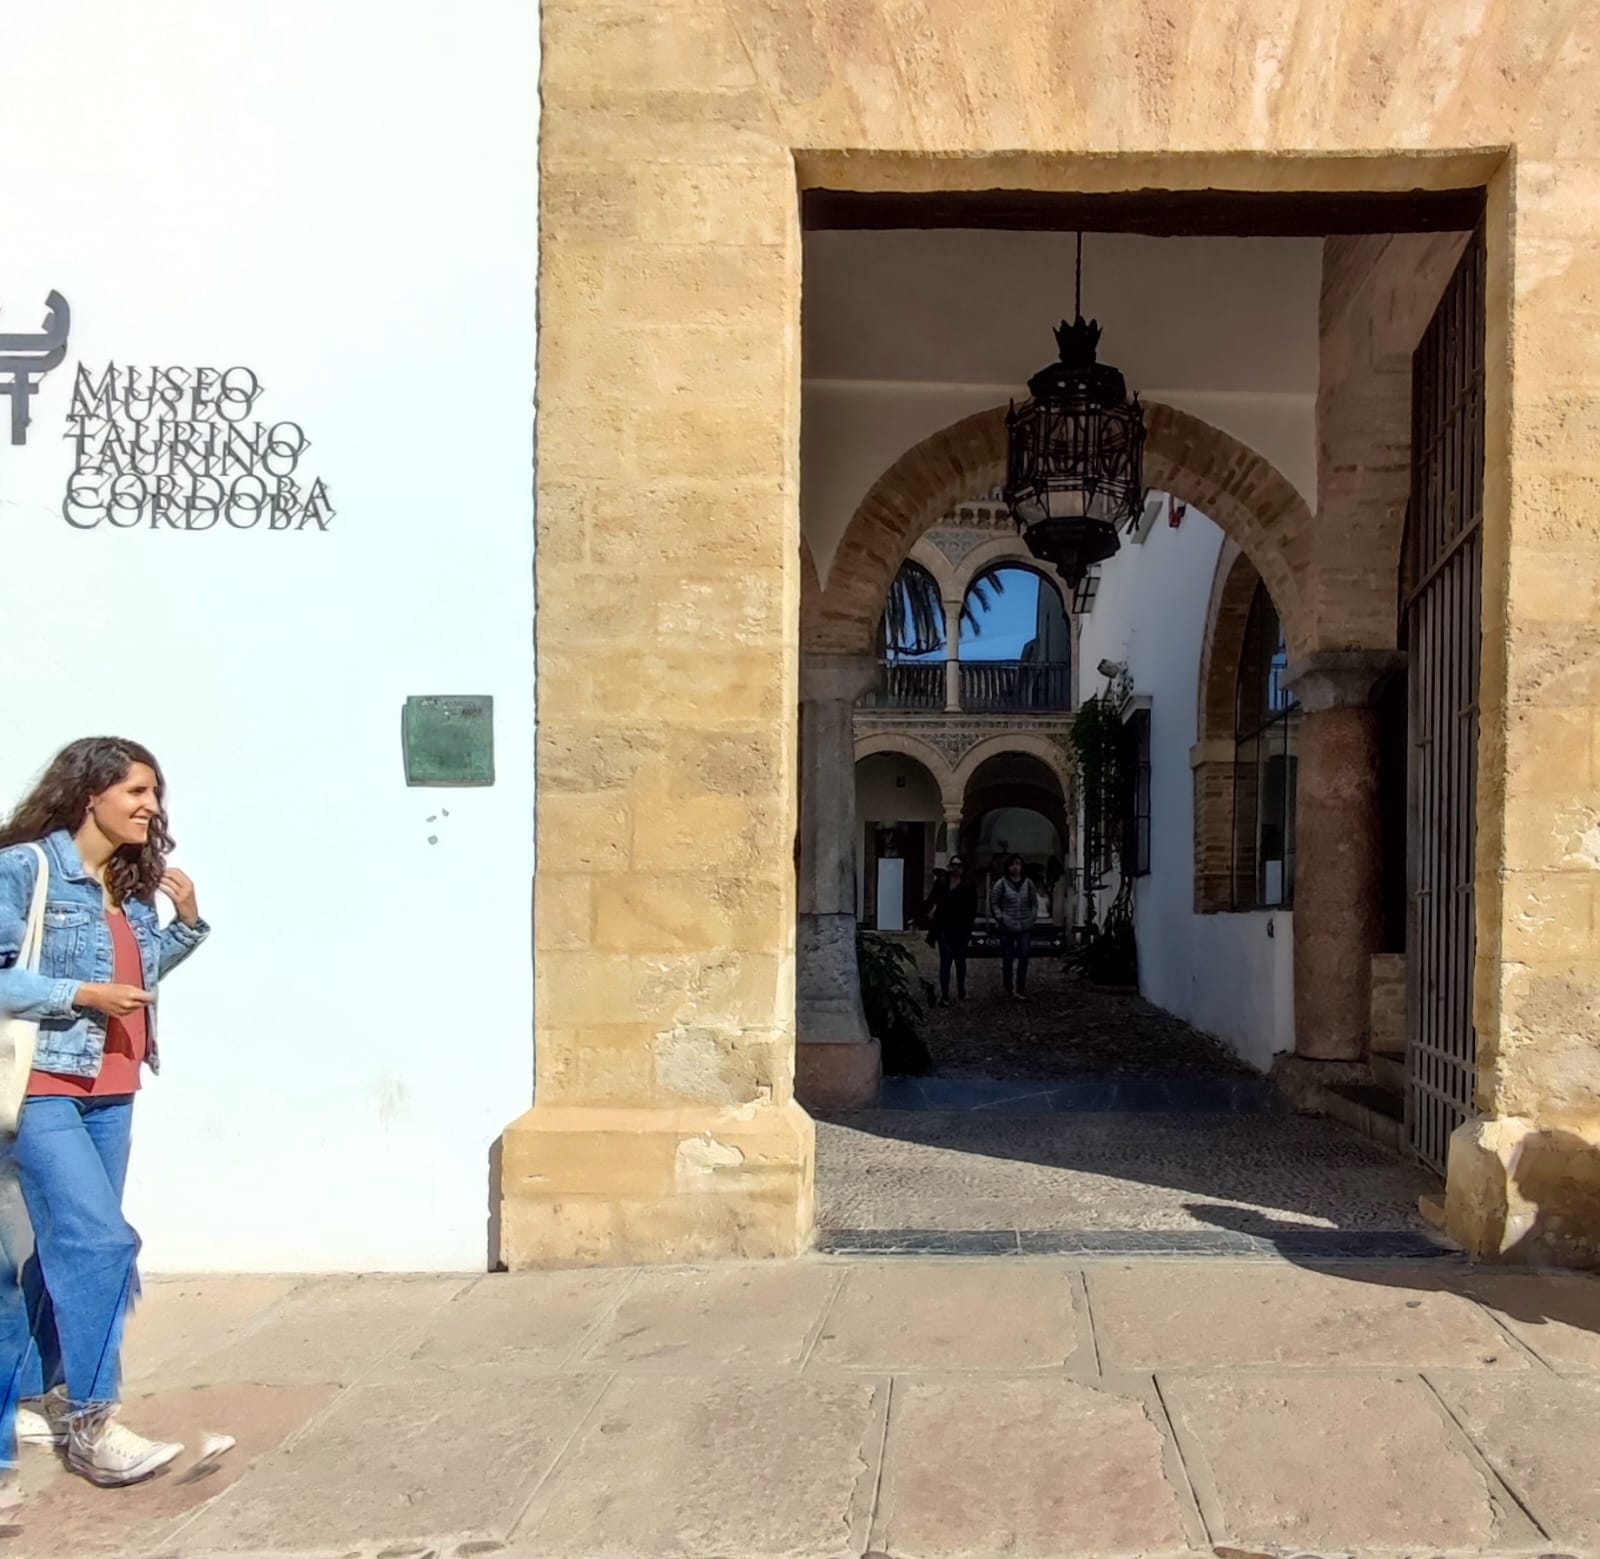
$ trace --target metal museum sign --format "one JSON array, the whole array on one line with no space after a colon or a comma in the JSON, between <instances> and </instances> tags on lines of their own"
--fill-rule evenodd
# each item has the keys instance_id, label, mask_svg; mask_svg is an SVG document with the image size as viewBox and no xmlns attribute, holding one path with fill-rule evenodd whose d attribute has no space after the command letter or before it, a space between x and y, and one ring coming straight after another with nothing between
<instances>
[{"instance_id":1,"label":"metal museum sign","mask_svg":"<svg viewBox=\"0 0 1600 1559\"><path fill-rule=\"evenodd\" d=\"M67 523L77 529L144 527L188 531L267 529L273 531L327 530L335 514L325 482L301 468L311 444L299 422L267 419L258 413L265 388L250 367L126 366L110 363L97 372L80 363L76 370L65 435L75 454L61 510ZM50 291L39 331L0 332L0 394L10 399L10 444L25 445L31 421L31 402L44 378L65 360L72 312L60 292Z\"/></svg>"},{"instance_id":2,"label":"metal museum sign","mask_svg":"<svg viewBox=\"0 0 1600 1559\"><path fill-rule=\"evenodd\" d=\"M85 530L103 526L201 531L223 528L280 531L327 530L335 514L325 482L301 469L310 442L300 424L289 420L267 421L258 411L265 389L251 368L124 366L111 363L97 373L80 363L74 382L65 435L74 448L74 466L62 508L67 524Z\"/></svg>"}]
</instances>

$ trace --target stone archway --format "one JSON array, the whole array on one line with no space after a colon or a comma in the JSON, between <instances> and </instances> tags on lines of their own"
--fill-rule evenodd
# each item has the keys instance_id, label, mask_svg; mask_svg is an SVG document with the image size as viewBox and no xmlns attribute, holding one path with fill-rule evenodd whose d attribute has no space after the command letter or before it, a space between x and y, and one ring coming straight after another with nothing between
<instances>
[{"instance_id":1,"label":"stone archway","mask_svg":"<svg viewBox=\"0 0 1600 1559\"><path fill-rule=\"evenodd\" d=\"M974 548L952 572L953 587L963 598L978 578L986 571L1007 568L1035 574L1061 598L1064 609L1070 613L1070 603L1062 579L1032 556L1020 535L1001 535Z\"/></svg>"},{"instance_id":2,"label":"stone archway","mask_svg":"<svg viewBox=\"0 0 1600 1559\"><path fill-rule=\"evenodd\" d=\"M957 567L935 546L925 538L919 538L908 551L906 560L915 562L925 570L936 583L942 600L948 602L959 599L962 593L961 587L957 582Z\"/></svg>"},{"instance_id":3,"label":"stone archway","mask_svg":"<svg viewBox=\"0 0 1600 1559\"><path fill-rule=\"evenodd\" d=\"M960 420L910 449L885 471L858 506L840 542L821 590L802 610L801 637L805 650L861 654L871 649L873 629L894 572L915 543L955 502L1003 481L1006 457L1005 408L998 406ZM1310 643L1311 621L1300 569L1291 562L1293 545L1307 541L1311 524L1310 508L1290 482L1266 459L1224 431L1173 407L1154 401L1146 406L1145 480L1150 487L1168 491L1204 512L1252 559L1278 605L1293 654L1301 654Z\"/></svg>"},{"instance_id":4,"label":"stone archway","mask_svg":"<svg viewBox=\"0 0 1600 1559\"><path fill-rule=\"evenodd\" d=\"M939 792L942 806L959 808L962 793L950 764L939 750L929 743L907 734L880 732L858 738L855 744L855 761L859 763L867 758L886 754L905 757L922 766L933 780Z\"/></svg>"},{"instance_id":5,"label":"stone archway","mask_svg":"<svg viewBox=\"0 0 1600 1559\"><path fill-rule=\"evenodd\" d=\"M984 738L966 751L953 771L953 783L957 795L964 796L973 778L982 766L991 759L1013 755L1027 756L1042 763L1059 785L1063 798L1072 796L1075 776L1073 764L1064 750L1043 736L1021 731L1011 731Z\"/></svg>"}]
</instances>

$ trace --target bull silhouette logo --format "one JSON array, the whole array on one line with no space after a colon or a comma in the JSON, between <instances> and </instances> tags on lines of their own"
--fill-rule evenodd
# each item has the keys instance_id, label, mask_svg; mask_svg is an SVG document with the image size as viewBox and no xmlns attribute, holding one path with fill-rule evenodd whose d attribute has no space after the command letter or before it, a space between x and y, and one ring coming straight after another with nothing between
<instances>
[{"instance_id":1,"label":"bull silhouette logo","mask_svg":"<svg viewBox=\"0 0 1600 1559\"><path fill-rule=\"evenodd\" d=\"M14 445L24 445L30 420L29 403L43 377L62 362L65 356L70 326L70 306L58 291L51 290L46 299L46 313L42 328L36 332L12 333L0 331L0 393L10 397L10 442Z\"/></svg>"}]
</instances>

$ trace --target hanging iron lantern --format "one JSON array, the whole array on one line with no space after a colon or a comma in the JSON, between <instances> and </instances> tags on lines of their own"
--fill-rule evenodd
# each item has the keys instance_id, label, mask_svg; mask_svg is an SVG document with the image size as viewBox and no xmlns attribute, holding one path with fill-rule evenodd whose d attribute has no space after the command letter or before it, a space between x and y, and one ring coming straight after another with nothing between
<instances>
[{"instance_id":1,"label":"hanging iron lantern","mask_svg":"<svg viewBox=\"0 0 1600 1559\"><path fill-rule=\"evenodd\" d=\"M1082 233L1078 234L1075 319L1054 329L1060 359L1036 373L1027 383L1031 398L1007 412L1008 466L1004 498L1033 556L1055 567L1073 591L1091 567L1119 551L1118 528L1135 523L1143 508L1142 454L1146 430L1137 395L1130 397L1121 372L1096 360L1101 330L1097 321L1085 321L1081 312Z\"/></svg>"}]
</instances>

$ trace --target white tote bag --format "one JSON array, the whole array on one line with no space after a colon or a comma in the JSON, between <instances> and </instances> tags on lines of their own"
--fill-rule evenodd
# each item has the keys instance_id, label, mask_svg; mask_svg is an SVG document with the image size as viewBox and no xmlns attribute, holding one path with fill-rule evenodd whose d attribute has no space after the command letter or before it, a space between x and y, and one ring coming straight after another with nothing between
<instances>
[{"instance_id":1,"label":"white tote bag","mask_svg":"<svg viewBox=\"0 0 1600 1559\"><path fill-rule=\"evenodd\" d=\"M14 1016L0 1016L0 1133L15 1134L30 1079L37 1044L38 1021ZM36 877L24 932L15 967L37 972L41 954L49 879L48 860L40 846L29 845L37 858Z\"/></svg>"}]
</instances>

